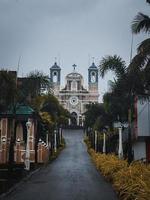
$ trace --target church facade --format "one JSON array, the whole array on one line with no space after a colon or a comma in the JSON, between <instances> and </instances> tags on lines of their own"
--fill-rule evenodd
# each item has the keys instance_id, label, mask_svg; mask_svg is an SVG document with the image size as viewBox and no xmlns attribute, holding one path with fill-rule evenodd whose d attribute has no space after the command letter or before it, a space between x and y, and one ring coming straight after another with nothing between
<instances>
[{"instance_id":1,"label":"church facade","mask_svg":"<svg viewBox=\"0 0 150 200\"><path fill-rule=\"evenodd\" d=\"M69 124L70 125L76 125L81 126L83 125L84 117L83 113L84 114L86 110L86 105L91 103L95 103L98 102L99 93L98 90L98 69L94 63L93 61L92 65L88 68L88 89L85 89L84 84L84 80L82 75L76 71L76 65L73 65L73 71L65 76L65 85L61 90L61 70L60 66L58 66L56 62L55 62L53 66L50 69L50 78L54 93L54 94L58 99L65 109L67 109L71 114L71 118Z\"/></svg>"}]
</instances>

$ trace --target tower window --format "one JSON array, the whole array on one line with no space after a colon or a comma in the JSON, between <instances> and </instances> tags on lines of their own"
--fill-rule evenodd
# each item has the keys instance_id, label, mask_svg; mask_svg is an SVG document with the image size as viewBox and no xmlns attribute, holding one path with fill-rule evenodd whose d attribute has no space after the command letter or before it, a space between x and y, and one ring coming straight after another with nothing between
<instances>
[{"instance_id":1,"label":"tower window","mask_svg":"<svg viewBox=\"0 0 150 200\"><path fill-rule=\"evenodd\" d=\"M77 91L77 81L73 80L71 84L71 90L73 91Z\"/></svg>"},{"instance_id":2,"label":"tower window","mask_svg":"<svg viewBox=\"0 0 150 200\"><path fill-rule=\"evenodd\" d=\"M58 74L55 70L53 73L53 82L56 83L58 82Z\"/></svg>"},{"instance_id":3,"label":"tower window","mask_svg":"<svg viewBox=\"0 0 150 200\"><path fill-rule=\"evenodd\" d=\"M91 72L91 82L94 83L96 82L96 74L93 70L93 72Z\"/></svg>"}]
</instances>

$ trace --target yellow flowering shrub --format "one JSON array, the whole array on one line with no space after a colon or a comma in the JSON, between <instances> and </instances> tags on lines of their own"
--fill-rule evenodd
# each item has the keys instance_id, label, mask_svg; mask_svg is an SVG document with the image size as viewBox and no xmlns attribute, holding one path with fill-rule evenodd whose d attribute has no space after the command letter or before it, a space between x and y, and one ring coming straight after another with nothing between
<instances>
[{"instance_id":1,"label":"yellow flowering shrub","mask_svg":"<svg viewBox=\"0 0 150 200\"><path fill-rule=\"evenodd\" d=\"M130 199L143 200L149 200L150 198L150 169L144 164L137 162L133 162L126 170L122 169L115 174L113 181L115 189L118 191L119 196L123 199L130 200Z\"/></svg>"},{"instance_id":2,"label":"yellow flowering shrub","mask_svg":"<svg viewBox=\"0 0 150 200\"><path fill-rule=\"evenodd\" d=\"M89 153L90 153L95 164L97 169L110 181L112 181L114 174L118 172L120 169L127 168L128 164L126 160L121 160L117 158L114 154L109 154L95 153L95 151L91 149L90 148Z\"/></svg>"},{"instance_id":3,"label":"yellow flowering shrub","mask_svg":"<svg viewBox=\"0 0 150 200\"><path fill-rule=\"evenodd\" d=\"M150 200L150 165L146 165L142 163L138 162L134 162L130 165L128 165L127 161L118 159L118 157L112 154L108 154L96 153L93 149L89 148L88 147L88 151L91 156L92 159L95 164L97 169L101 172L101 174L105 176L107 180L111 181L121 200Z\"/></svg>"}]
</instances>

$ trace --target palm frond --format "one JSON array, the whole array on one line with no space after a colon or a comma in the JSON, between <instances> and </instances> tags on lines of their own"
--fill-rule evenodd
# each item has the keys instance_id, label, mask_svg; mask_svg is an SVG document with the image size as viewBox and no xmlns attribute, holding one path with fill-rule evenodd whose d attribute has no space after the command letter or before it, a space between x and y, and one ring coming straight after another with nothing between
<instances>
[{"instance_id":1,"label":"palm frond","mask_svg":"<svg viewBox=\"0 0 150 200\"><path fill-rule=\"evenodd\" d=\"M150 4L150 0L146 0L146 2Z\"/></svg>"},{"instance_id":2,"label":"palm frond","mask_svg":"<svg viewBox=\"0 0 150 200\"><path fill-rule=\"evenodd\" d=\"M143 40L145 41L142 41L137 50L138 54L141 54L146 56L147 54L147 56L150 55L150 38L147 39Z\"/></svg>"},{"instance_id":3,"label":"palm frond","mask_svg":"<svg viewBox=\"0 0 150 200\"><path fill-rule=\"evenodd\" d=\"M112 92L116 86L117 83L115 79L113 80L115 81L109 80L108 83L109 91Z\"/></svg>"},{"instance_id":4,"label":"palm frond","mask_svg":"<svg viewBox=\"0 0 150 200\"><path fill-rule=\"evenodd\" d=\"M137 69L138 68L144 68L145 64L147 60L146 57L141 54L137 54L136 57L135 55L131 62L129 66L128 67L128 71L133 71Z\"/></svg>"},{"instance_id":5,"label":"palm frond","mask_svg":"<svg viewBox=\"0 0 150 200\"><path fill-rule=\"evenodd\" d=\"M101 61L100 62L99 68L101 77L104 77L105 75L108 71L112 71L115 72L116 76L119 78L119 77L124 75L126 71L126 68L125 61L122 60L122 58L116 55L112 56L109 56L103 57Z\"/></svg>"},{"instance_id":6,"label":"palm frond","mask_svg":"<svg viewBox=\"0 0 150 200\"><path fill-rule=\"evenodd\" d=\"M139 46L137 50L137 55L135 56L134 57L131 62L128 68L128 71L133 71L138 69L139 68L143 68L143 70L149 61L150 59L150 38L149 38L145 40L144 40Z\"/></svg>"},{"instance_id":7,"label":"palm frond","mask_svg":"<svg viewBox=\"0 0 150 200\"><path fill-rule=\"evenodd\" d=\"M142 13L138 13L134 19L132 23L131 29L132 27L132 32L136 34L142 31L145 32L149 32L150 30L150 17Z\"/></svg>"}]
</instances>

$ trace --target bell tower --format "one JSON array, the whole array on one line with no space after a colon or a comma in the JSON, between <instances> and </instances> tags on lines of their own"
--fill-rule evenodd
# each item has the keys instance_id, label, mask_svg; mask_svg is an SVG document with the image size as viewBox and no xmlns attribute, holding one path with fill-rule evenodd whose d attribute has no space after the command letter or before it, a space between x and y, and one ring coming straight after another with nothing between
<instances>
[{"instance_id":1,"label":"bell tower","mask_svg":"<svg viewBox=\"0 0 150 200\"><path fill-rule=\"evenodd\" d=\"M88 68L88 82L89 92L92 93L97 93L98 95L98 69L93 61L92 65Z\"/></svg>"},{"instance_id":2,"label":"bell tower","mask_svg":"<svg viewBox=\"0 0 150 200\"><path fill-rule=\"evenodd\" d=\"M58 95L59 91L60 91L60 87L61 75L61 69L57 64L57 62L53 63L55 64L50 68L50 81L52 85L53 91L54 89L54 94L57 95Z\"/></svg>"}]
</instances>

